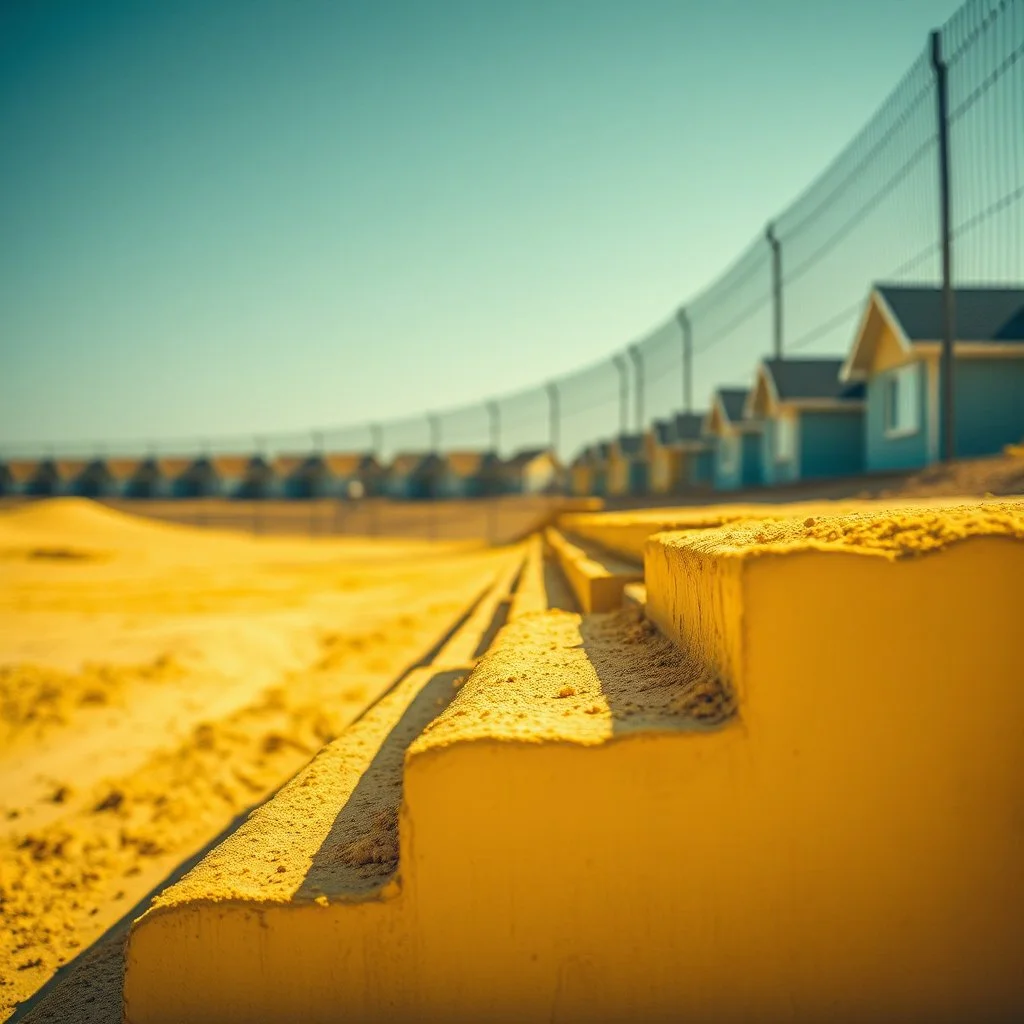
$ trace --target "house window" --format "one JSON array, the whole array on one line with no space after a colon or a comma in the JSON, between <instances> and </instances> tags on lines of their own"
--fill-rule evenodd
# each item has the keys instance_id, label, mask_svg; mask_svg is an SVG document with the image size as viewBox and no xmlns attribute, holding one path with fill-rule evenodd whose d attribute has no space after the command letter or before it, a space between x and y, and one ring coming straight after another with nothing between
<instances>
[{"instance_id":1,"label":"house window","mask_svg":"<svg viewBox=\"0 0 1024 1024\"><path fill-rule=\"evenodd\" d=\"M727 435L722 435L719 442L720 458L721 470L726 473L732 473L735 469L737 464L738 446L738 440L735 436Z\"/></svg>"},{"instance_id":2,"label":"house window","mask_svg":"<svg viewBox=\"0 0 1024 1024\"><path fill-rule=\"evenodd\" d=\"M781 417L776 421L774 435L776 460L780 462L792 461L795 456L796 436L796 425L794 419L787 417Z\"/></svg>"},{"instance_id":3,"label":"house window","mask_svg":"<svg viewBox=\"0 0 1024 1024\"><path fill-rule=\"evenodd\" d=\"M921 417L921 377L919 364L912 363L890 372L884 379L885 423L886 433L895 435L915 433L919 428Z\"/></svg>"}]
</instances>

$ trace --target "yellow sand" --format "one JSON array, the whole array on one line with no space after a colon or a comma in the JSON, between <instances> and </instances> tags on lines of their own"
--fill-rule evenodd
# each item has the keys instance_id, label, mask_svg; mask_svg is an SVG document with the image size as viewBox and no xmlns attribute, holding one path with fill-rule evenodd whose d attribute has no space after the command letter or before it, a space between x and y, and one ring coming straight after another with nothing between
<instances>
[{"instance_id":1,"label":"yellow sand","mask_svg":"<svg viewBox=\"0 0 1024 1024\"><path fill-rule=\"evenodd\" d=\"M178 863L305 762L431 644L509 562L508 552L487 552L474 545L340 540L270 540L146 521L78 499L59 499L0 513L0 1011L0 1019Z\"/></svg>"}]
</instances>

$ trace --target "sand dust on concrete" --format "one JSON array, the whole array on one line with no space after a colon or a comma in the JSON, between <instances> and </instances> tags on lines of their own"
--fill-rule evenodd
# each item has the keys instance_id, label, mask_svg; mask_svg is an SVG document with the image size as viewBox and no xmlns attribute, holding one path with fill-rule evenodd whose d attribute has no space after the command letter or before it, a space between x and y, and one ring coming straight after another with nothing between
<instances>
[{"instance_id":1,"label":"sand dust on concrete","mask_svg":"<svg viewBox=\"0 0 1024 1024\"><path fill-rule=\"evenodd\" d=\"M500 570L508 556L473 545L401 541L269 539L145 521L77 499L57 499L0 513L0 1020L235 816L286 780L427 649Z\"/></svg>"}]
</instances>

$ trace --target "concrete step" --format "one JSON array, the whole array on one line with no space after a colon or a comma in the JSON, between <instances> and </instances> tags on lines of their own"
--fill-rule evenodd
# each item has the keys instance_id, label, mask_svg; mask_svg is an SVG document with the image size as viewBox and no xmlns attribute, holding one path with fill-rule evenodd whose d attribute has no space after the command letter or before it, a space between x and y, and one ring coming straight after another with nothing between
<instances>
[{"instance_id":1,"label":"concrete step","mask_svg":"<svg viewBox=\"0 0 1024 1024\"><path fill-rule=\"evenodd\" d=\"M623 607L635 609L642 614L646 606L646 586L642 583L632 583L625 586L623 592Z\"/></svg>"},{"instance_id":2,"label":"concrete step","mask_svg":"<svg viewBox=\"0 0 1024 1024\"><path fill-rule=\"evenodd\" d=\"M441 665L408 679L182 882L136 925L129 949L125 992L128 1021L445 1020L456 1021L1010 1020L1024 1013L1018 968L1024 944L1023 698L1017 637L1024 564L1024 505L972 509L768 522L660 537L647 548L645 608L582 616L559 611L514 613L454 695Z\"/></svg>"},{"instance_id":3,"label":"concrete step","mask_svg":"<svg viewBox=\"0 0 1024 1024\"><path fill-rule=\"evenodd\" d=\"M398 811L402 793L402 762L409 743L447 705L507 617L520 586L527 585L527 567L541 556L539 540L514 550L490 588L437 648L429 665L416 666L344 733L177 884L164 891L132 928L125 957L125 1020L134 1021L268 1020L331 1019L336 1015L317 1000L316 983L292 1005L293 989L274 971L268 973L246 957L249 949L269 957L284 974L307 979L309 971L335 975L336 908L351 908L340 916L343 930L398 892Z\"/></svg>"},{"instance_id":4,"label":"concrete step","mask_svg":"<svg viewBox=\"0 0 1024 1024\"><path fill-rule=\"evenodd\" d=\"M546 541L571 588L581 611L586 613L611 611L621 606L623 589L629 583L643 581L642 562L627 562L609 554L588 541L568 536L550 527L545 533Z\"/></svg>"}]
</instances>

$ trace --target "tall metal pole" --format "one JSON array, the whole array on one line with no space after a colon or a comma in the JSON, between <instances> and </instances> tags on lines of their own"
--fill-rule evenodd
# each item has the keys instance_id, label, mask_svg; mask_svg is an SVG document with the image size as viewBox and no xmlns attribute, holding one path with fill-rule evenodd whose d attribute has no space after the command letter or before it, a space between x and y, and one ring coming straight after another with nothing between
<instances>
[{"instance_id":1,"label":"tall metal pole","mask_svg":"<svg viewBox=\"0 0 1024 1024\"><path fill-rule=\"evenodd\" d=\"M772 284L774 323L773 330L773 348L775 358L781 359L783 347L782 266L781 245L774 232L774 224L769 224L766 230L766 238L772 250Z\"/></svg>"},{"instance_id":2,"label":"tall metal pole","mask_svg":"<svg viewBox=\"0 0 1024 1024\"><path fill-rule=\"evenodd\" d=\"M620 435L626 435L628 428L628 368L625 358L621 355L615 355L612 360L620 375Z\"/></svg>"},{"instance_id":3,"label":"tall metal pole","mask_svg":"<svg viewBox=\"0 0 1024 1024\"><path fill-rule=\"evenodd\" d=\"M952 284L950 210L950 176L947 67L942 57L940 31L932 31L931 36L931 61L936 83L940 201L940 225L942 249L942 292L943 332L940 364L941 392L941 459L948 462L955 458L954 377L955 298Z\"/></svg>"},{"instance_id":4,"label":"tall metal pole","mask_svg":"<svg viewBox=\"0 0 1024 1024\"><path fill-rule=\"evenodd\" d=\"M692 330L686 307L681 307L677 313L677 318L682 333L683 405L685 413L692 413Z\"/></svg>"},{"instance_id":5,"label":"tall metal pole","mask_svg":"<svg viewBox=\"0 0 1024 1024\"><path fill-rule=\"evenodd\" d=\"M644 384L643 357L639 345L633 345L628 348L629 355L633 362L634 366L635 403L636 428L638 433L642 433L644 429Z\"/></svg>"},{"instance_id":6,"label":"tall metal pole","mask_svg":"<svg viewBox=\"0 0 1024 1024\"><path fill-rule=\"evenodd\" d=\"M490 447L493 452L497 453L500 446L500 407L497 401L491 401L487 403L487 410L490 422Z\"/></svg>"},{"instance_id":7,"label":"tall metal pole","mask_svg":"<svg viewBox=\"0 0 1024 1024\"><path fill-rule=\"evenodd\" d=\"M550 381L546 386L549 403L549 442L552 452L556 454L560 443L560 410L558 384Z\"/></svg>"}]
</instances>

